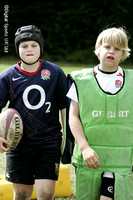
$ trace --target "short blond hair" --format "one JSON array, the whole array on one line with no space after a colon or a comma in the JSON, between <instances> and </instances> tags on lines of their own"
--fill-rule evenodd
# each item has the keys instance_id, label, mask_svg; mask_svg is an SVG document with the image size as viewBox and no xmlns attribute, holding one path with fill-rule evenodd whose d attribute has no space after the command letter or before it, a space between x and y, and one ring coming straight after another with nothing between
<instances>
[{"instance_id":1,"label":"short blond hair","mask_svg":"<svg viewBox=\"0 0 133 200\"><path fill-rule=\"evenodd\" d=\"M94 52L97 56L99 59L100 51L100 47L102 44L107 42L108 43L111 45L112 45L123 51L123 54L121 59L120 62L123 62L126 58L130 56L130 51L131 51L129 47L128 46L128 37L126 32L124 28L120 27L121 28L117 28L113 27L114 28L110 28L106 29L100 33L96 41L95 47L95 51Z\"/></svg>"}]
</instances>

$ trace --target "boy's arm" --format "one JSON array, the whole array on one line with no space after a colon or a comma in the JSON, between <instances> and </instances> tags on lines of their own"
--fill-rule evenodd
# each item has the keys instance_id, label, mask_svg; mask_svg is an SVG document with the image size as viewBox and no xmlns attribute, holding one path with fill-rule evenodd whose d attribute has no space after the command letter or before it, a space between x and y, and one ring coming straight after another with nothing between
<instances>
[{"instance_id":1,"label":"boy's arm","mask_svg":"<svg viewBox=\"0 0 133 200\"><path fill-rule=\"evenodd\" d=\"M61 112L61 116L62 128L64 132L64 121L65 117L66 109L62 109Z\"/></svg>"},{"instance_id":2,"label":"boy's arm","mask_svg":"<svg viewBox=\"0 0 133 200\"><path fill-rule=\"evenodd\" d=\"M2 137L0 137L0 153L2 153L7 152L9 148L8 149L9 145L9 142L5 139ZM2 110L2 109L0 106L0 114ZM5 148L4 146L5 143ZM7 147L6 148L6 146L7 146Z\"/></svg>"},{"instance_id":3,"label":"boy's arm","mask_svg":"<svg viewBox=\"0 0 133 200\"><path fill-rule=\"evenodd\" d=\"M70 128L75 139L82 153L85 163L88 168L92 168L96 169L96 168L100 167L99 158L97 154L89 145L85 137L82 126L79 116L79 104L76 102L72 100L71 101L70 105L69 118L69 122Z\"/></svg>"},{"instance_id":4,"label":"boy's arm","mask_svg":"<svg viewBox=\"0 0 133 200\"><path fill-rule=\"evenodd\" d=\"M61 117L62 131L62 135L63 133L62 138L61 151L62 155L63 154L64 140L64 122L66 111L66 109L63 109L59 112L61 112Z\"/></svg>"}]
</instances>

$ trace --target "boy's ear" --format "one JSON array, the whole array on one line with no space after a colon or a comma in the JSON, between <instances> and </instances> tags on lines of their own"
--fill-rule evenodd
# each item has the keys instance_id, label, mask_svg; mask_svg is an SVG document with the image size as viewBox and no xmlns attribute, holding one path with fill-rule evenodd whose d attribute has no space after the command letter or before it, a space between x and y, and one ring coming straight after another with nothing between
<instances>
[{"instance_id":1,"label":"boy's ear","mask_svg":"<svg viewBox=\"0 0 133 200\"><path fill-rule=\"evenodd\" d=\"M120 62L121 62L125 60L125 53L123 49L121 58Z\"/></svg>"},{"instance_id":2,"label":"boy's ear","mask_svg":"<svg viewBox=\"0 0 133 200\"><path fill-rule=\"evenodd\" d=\"M94 51L95 54L98 58L99 60L100 56L100 47L98 48Z\"/></svg>"},{"instance_id":3,"label":"boy's ear","mask_svg":"<svg viewBox=\"0 0 133 200\"><path fill-rule=\"evenodd\" d=\"M97 50L97 56L100 61L100 46Z\"/></svg>"}]
</instances>

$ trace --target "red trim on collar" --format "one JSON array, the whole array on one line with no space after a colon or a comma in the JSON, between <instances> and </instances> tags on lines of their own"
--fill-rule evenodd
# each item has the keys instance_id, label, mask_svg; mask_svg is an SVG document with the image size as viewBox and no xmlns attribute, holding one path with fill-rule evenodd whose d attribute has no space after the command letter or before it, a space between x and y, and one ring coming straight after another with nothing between
<instances>
[{"instance_id":1,"label":"red trim on collar","mask_svg":"<svg viewBox=\"0 0 133 200\"><path fill-rule=\"evenodd\" d=\"M42 60L40 59L38 60L41 62L38 68L35 72L30 72L23 70L20 66L20 65L22 62L23 61L18 62L17 65L18 69L23 73L29 76L32 76L38 72L42 66Z\"/></svg>"}]
</instances>

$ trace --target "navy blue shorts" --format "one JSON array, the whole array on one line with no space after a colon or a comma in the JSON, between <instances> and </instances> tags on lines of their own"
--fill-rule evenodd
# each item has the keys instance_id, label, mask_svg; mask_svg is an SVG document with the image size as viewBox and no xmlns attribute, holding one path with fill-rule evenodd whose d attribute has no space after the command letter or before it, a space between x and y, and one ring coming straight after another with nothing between
<instances>
[{"instance_id":1,"label":"navy blue shorts","mask_svg":"<svg viewBox=\"0 0 133 200\"><path fill-rule=\"evenodd\" d=\"M6 173L6 180L10 181L11 182L20 184L33 185L36 178L37 179L47 179L56 180L58 179L59 169L60 160L61 154L60 150L55 149L51 150L52 149L48 150L42 150L35 152L22 153L10 152L7 153Z\"/></svg>"}]
</instances>

